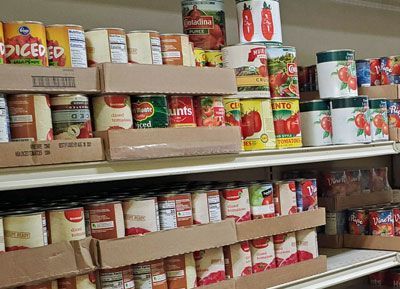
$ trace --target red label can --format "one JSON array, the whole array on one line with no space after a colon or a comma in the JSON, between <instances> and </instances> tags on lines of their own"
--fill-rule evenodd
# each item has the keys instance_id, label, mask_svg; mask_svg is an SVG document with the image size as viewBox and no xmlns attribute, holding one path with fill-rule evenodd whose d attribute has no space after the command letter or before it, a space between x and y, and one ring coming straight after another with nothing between
<instances>
[{"instance_id":1,"label":"red label can","mask_svg":"<svg viewBox=\"0 0 400 289\"><path fill-rule=\"evenodd\" d=\"M183 194L165 194L158 196L158 201L160 222L160 226L161 230L166 230L193 225L192 208L191 194L181 193Z\"/></svg>"},{"instance_id":2,"label":"red label can","mask_svg":"<svg viewBox=\"0 0 400 289\"><path fill-rule=\"evenodd\" d=\"M297 205L299 213L300 212L314 210L318 208L317 189L317 183L316 179L297 179L296 182Z\"/></svg>"},{"instance_id":3,"label":"red label can","mask_svg":"<svg viewBox=\"0 0 400 289\"><path fill-rule=\"evenodd\" d=\"M195 104L197 120L197 126L205 126L212 127L225 126L225 108L223 102L223 97L217 96L202 96L197 98Z\"/></svg>"},{"instance_id":4,"label":"red label can","mask_svg":"<svg viewBox=\"0 0 400 289\"><path fill-rule=\"evenodd\" d=\"M58 289L96 289L96 276L94 272L91 273L74 277L66 278L62 278L57 280L58 284Z\"/></svg>"},{"instance_id":5,"label":"red label can","mask_svg":"<svg viewBox=\"0 0 400 289\"><path fill-rule=\"evenodd\" d=\"M168 102L169 114L170 120L169 118L170 127L196 127L196 123L195 110L192 96L170 96Z\"/></svg>"},{"instance_id":6,"label":"red label can","mask_svg":"<svg viewBox=\"0 0 400 289\"><path fill-rule=\"evenodd\" d=\"M367 235L368 233L368 215L365 209L354 209L353 210L349 210L348 221L348 228L349 234L356 235Z\"/></svg>"},{"instance_id":7,"label":"red label can","mask_svg":"<svg viewBox=\"0 0 400 289\"><path fill-rule=\"evenodd\" d=\"M85 224L84 215L84 211L83 207L79 207L75 208L63 208L47 211L46 214L49 232L49 243L53 244L58 242L80 240L86 238Z\"/></svg>"},{"instance_id":8,"label":"red label can","mask_svg":"<svg viewBox=\"0 0 400 289\"><path fill-rule=\"evenodd\" d=\"M380 58L371 58L373 59L369 59L370 66L370 70L371 84L373 86L380 85L381 83L381 63Z\"/></svg>"},{"instance_id":9,"label":"red label can","mask_svg":"<svg viewBox=\"0 0 400 289\"><path fill-rule=\"evenodd\" d=\"M251 220L251 213L249 197L249 192L248 188L244 187L230 187L223 190L221 194L221 207L222 215L223 219L234 218L236 223L238 223Z\"/></svg>"},{"instance_id":10,"label":"red label can","mask_svg":"<svg viewBox=\"0 0 400 289\"><path fill-rule=\"evenodd\" d=\"M252 268L252 272L255 273L263 272L270 269L276 268L275 252L274 248L273 237L266 237L250 241L250 247L252 258L252 262L253 266Z\"/></svg>"},{"instance_id":11,"label":"red label can","mask_svg":"<svg viewBox=\"0 0 400 289\"><path fill-rule=\"evenodd\" d=\"M298 262L297 246L296 241L295 232L273 236L274 245L275 245L276 264L278 268L281 267L296 263Z\"/></svg>"},{"instance_id":12,"label":"red label can","mask_svg":"<svg viewBox=\"0 0 400 289\"><path fill-rule=\"evenodd\" d=\"M280 181L273 183L274 187L273 191L276 216L280 216L294 214L298 212L297 206L296 193L296 188L295 181Z\"/></svg>"},{"instance_id":13,"label":"red label can","mask_svg":"<svg viewBox=\"0 0 400 289\"><path fill-rule=\"evenodd\" d=\"M393 209L394 225L395 232L395 236L400 236L400 208L398 207L394 208Z\"/></svg>"},{"instance_id":14,"label":"red label can","mask_svg":"<svg viewBox=\"0 0 400 289\"><path fill-rule=\"evenodd\" d=\"M370 231L372 235L393 237L395 235L394 231L394 224L393 211L390 209L384 209L380 210L377 210L369 211L369 217Z\"/></svg>"},{"instance_id":15,"label":"red label can","mask_svg":"<svg viewBox=\"0 0 400 289\"><path fill-rule=\"evenodd\" d=\"M160 230L160 224L157 197L150 197L148 198L135 198L127 200L122 203L124 216L125 226L125 232L126 236L133 235L138 235L145 234L151 232L155 232Z\"/></svg>"},{"instance_id":16,"label":"red label can","mask_svg":"<svg viewBox=\"0 0 400 289\"><path fill-rule=\"evenodd\" d=\"M191 253L188 254L171 257L165 259L165 268L167 277L168 289L186 289L195 288L197 280L195 262L193 254Z\"/></svg>"},{"instance_id":17,"label":"red label can","mask_svg":"<svg viewBox=\"0 0 400 289\"><path fill-rule=\"evenodd\" d=\"M193 216L194 224L204 224L220 222L222 220L221 211L221 204L219 192L218 190L211 190L197 190L192 193Z\"/></svg>"},{"instance_id":18,"label":"red label can","mask_svg":"<svg viewBox=\"0 0 400 289\"><path fill-rule=\"evenodd\" d=\"M47 282L35 285L31 285L18 287L18 289L58 289L57 282L58 281L49 281Z\"/></svg>"},{"instance_id":19,"label":"red label can","mask_svg":"<svg viewBox=\"0 0 400 289\"><path fill-rule=\"evenodd\" d=\"M252 275L252 265L250 248L248 240L244 242L239 243L232 245L223 247L225 261L225 265L226 277L229 279L245 276Z\"/></svg>"}]
</instances>

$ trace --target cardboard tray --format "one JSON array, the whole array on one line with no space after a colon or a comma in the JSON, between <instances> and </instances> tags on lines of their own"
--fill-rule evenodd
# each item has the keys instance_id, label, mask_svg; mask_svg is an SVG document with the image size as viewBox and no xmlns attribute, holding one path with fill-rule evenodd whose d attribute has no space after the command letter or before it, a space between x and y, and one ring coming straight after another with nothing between
<instances>
[{"instance_id":1,"label":"cardboard tray","mask_svg":"<svg viewBox=\"0 0 400 289\"><path fill-rule=\"evenodd\" d=\"M374 192L362 194L346 196L339 196L328 198L330 197L319 197L318 202L321 207L325 207L328 212L339 212L348 209L356 207L379 204L390 203L393 201L393 193L390 189L390 191L386 191Z\"/></svg>"},{"instance_id":2,"label":"cardboard tray","mask_svg":"<svg viewBox=\"0 0 400 289\"><path fill-rule=\"evenodd\" d=\"M100 87L99 74L97 68L69 68L43 67L24 65L17 65L8 64L4 65L0 65L0 91L6 93L27 93L25 92L39 93L96 93L100 91Z\"/></svg>"},{"instance_id":3,"label":"cardboard tray","mask_svg":"<svg viewBox=\"0 0 400 289\"><path fill-rule=\"evenodd\" d=\"M377 250L400 251L400 237L392 237L372 236L368 236L356 235L344 234L344 248L370 249Z\"/></svg>"},{"instance_id":4,"label":"cardboard tray","mask_svg":"<svg viewBox=\"0 0 400 289\"><path fill-rule=\"evenodd\" d=\"M91 252L92 241L91 237L80 241L68 242L63 242L42 247L24 250L9 252L0 255L0 289L17 287L23 285L28 285L40 282L44 282L57 279L63 277L68 277L87 273L97 269L92 260Z\"/></svg>"},{"instance_id":5,"label":"cardboard tray","mask_svg":"<svg viewBox=\"0 0 400 289\"><path fill-rule=\"evenodd\" d=\"M344 239L343 235L334 235L318 234L318 247L321 248L330 248L339 249L344 247Z\"/></svg>"},{"instance_id":6,"label":"cardboard tray","mask_svg":"<svg viewBox=\"0 0 400 289\"><path fill-rule=\"evenodd\" d=\"M99 161L100 161L105 159L103 150L102 141L100 138L93 138L91 139L67 140L39 141L37 142L16 142L0 143L0 149L2 156L0 159L0 168L15 167L30 166L69 163Z\"/></svg>"},{"instance_id":7,"label":"cardboard tray","mask_svg":"<svg viewBox=\"0 0 400 289\"><path fill-rule=\"evenodd\" d=\"M400 85L380 85L382 86L361 87L358 88L359 95L368 95L369 98L373 98L377 99L381 98L386 99L399 99L400 93Z\"/></svg>"},{"instance_id":8,"label":"cardboard tray","mask_svg":"<svg viewBox=\"0 0 400 289\"><path fill-rule=\"evenodd\" d=\"M214 95L230 95L237 94L237 88L235 75L233 69L217 68L207 68L191 67L164 65L122 64L116 64L106 63L98 66L100 70L101 86L102 93L142 94L167 94Z\"/></svg>"},{"instance_id":9,"label":"cardboard tray","mask_svg":"<svg viewBox=\"0 0 400 289\"><path fill-rule=\"evenodd\" d=\"M242 148L240 127L196 127L194 128L160 128L148 129L112 130L101 132L96 132L95 135L102 138L104 141L106 155L108 160L129 160L152 159L171 157L196 156L203 155L226 154L238 154Z\"/></svg>"}]
</instances>

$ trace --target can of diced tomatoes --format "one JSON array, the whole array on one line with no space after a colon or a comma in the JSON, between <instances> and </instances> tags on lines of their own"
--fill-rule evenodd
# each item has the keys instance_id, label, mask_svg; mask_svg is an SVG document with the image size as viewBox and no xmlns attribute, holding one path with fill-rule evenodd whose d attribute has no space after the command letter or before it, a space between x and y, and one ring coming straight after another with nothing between
<instances>
[{"instance_id":1,"label":"can of diced tomatoes","mask_svg":"<svg viewBox=\"0 0 400 289\"><path fill-rule=\"evenodd\" d=\"M133 274L135 285L135 289L168 289L168 285L167 280L165 269L165 264L163 260L156 260L154 261L138 264L133 265Z\"/></svg>"},{"instance_id":2,"label":"can of diced tomatoes","mask_svg":"<svg viewBox=\"0 0 400 289\"><path fill-rule=\"evenodd\" d=\"M104 201L88 204L85 208L85 216L87 228L86 229L88 235L96 239L103 240L108 239L121 238L125 236L125 231L123 211L121 202L116 201L112 201L102 200Z\"/></svg>"},{"instance_id":3,"label":"can of diced tomatoes","mask_svg":"<svg viewBox=\"0 0 400 289\"><path fill-rule=\"evenodd\" d=\"M86 238L86 232L84 216L84 207L60 207L58 208L52 209L46 212L49 240L49 244L60 243L58 242L79 240Z\"/></svg>"},{"instance_id":4,"label":"can of diced tomatoes","mask_svg":"<svg viewBox=\"0 0 400 289\"><path fill-rule=\"evenodd\" d=\"M125 200L122 204L125 224L125 236L134 235L139 235L151 232L155 232L160 230L160 224L157 197L149 197L147 198L134 198Z\"/></svg>"},{"instance_id":5,"label":"can of diced tomatoes","mask_svg":"<svg viewBox=\"0 0 400 289\"><path fill-rule=\"evenodd\" d=\"M191 66L191 48L188 35L184 34L161 34L160 39L161 37L161 44L163 64L168 65Z\"/></svg>"},{"instance_id":6,"label":"can of diced tomatoes","mask_svg":"<svg viewBox=\"0 0 400 289\"><path fill-rule=\"evenodd\" d=\"M50 98L52 116L54 135L54 139L72 139L89 138L93 137L89 101L87 96L80 94L62 94Z\"/></svg>"},{"instance_id":7,"label":"can of diced tomatoes","mask_svg":"<svg viewBox=\"0 0 400 289\"><path fill-rule=\"evenodd\" d=\"M257 42L263 42L269 45L282 45L282 33L279 0L236 0L237 12L238 14L240 42L242 43Z\"/></svg>"},{"instance_id":8,"label":"can of diced tomatoes","mask_svg":"<svg viewBox=\"0 0 400 289\"><path fill-rule=\"evenodd\" d=\"M193 96L169 96L168 100L169 116L169 127L196 127L196 120L195 109L193 100Z\"/></svg>"},{"instance_id":9,"label":"can of diced tomatoes","mask_svg":"<svg viewBox=\"0 0 400 289\"><path fill-rule=\"evenodd\" d=\"M47 44L48 50L49 66L87 68L87 60L85 34L82 26L69 24L68 25L60 24L55 24L46 26Z\"/></svg>"},{"instance_id":10,"label":"can of diced tomatoes","mask_svg":"<svg viewBox=\"0 0 400 289\"><path fill-rule=\"evenodd\" d=\"M394 220L393 214L393 210L384 208L385 209L382 209L370 210L368 214L370 231L371 235L380 236L390 237L394 237L395 235Z\"/></svg>"},{"instance_id":11,"label":"can of diced tomatoes","mask_svg":"<svg viewBox=\"0 0 400 289\"><path fill-rule=\"evenodd\" d=\"M129 129L133 128L133 118L132 113L130 96L126 95L103 95L99 96L92 97L94 119L95 129L97 131L104 131L112 129Z\"/></svg>"},{"instance_id":12,"label":"can of diced tomatoes","mask_svg":"<svg viewBox=\"0 0 400 289\"><path fill-rule=\"evenodd\" d=\"M57 281L47 281L47 282L35 285L30 285L18 287L18 289L59 289L58 286Z\"/></svg>"},{"instance_id":13,"label":"can of diced tomatoes","mask_svg":"<svg viewBox=\"0 0 400 289\"><path fill-rule=\"evenodd\" d=\"M267 64L267 56L266 47L262 45L235 45L233 46L229 46L222 49L224 67L231 68L235 70L237 86L238 86L238 96L240 97L259 98L261 97L270 98L270 91Z\"/></svg>"},{"instance_id":14,"label":"can of diced tomatoes","mask_svg":"<svg viewBox=\"0 0 400 289\"><path fill-rule=\"evenodd\" d=\"M398 205L397 204L395 208L393 208L394 229L395 231L395 236L400 236L400 206ZM0 238L1 240L1 236Z\"/></svg>"},{"instance_id":15,"label":"can of diced tomatoes","mask_svg":"<svg viewBox=\"0 0 400 289\"><path fill-rule=\"evenodd\" d=\"M206 59L206 66L209 67L215 67L222 68L223 66L223 55L221 50L207 50L205 51Z\"/></svg>"},{"instance_id":16,"label":"can of diced tomatoes","mask_svg":"<svg viewBox=\"0 0 400 289\"><path fill-rule=\"evenodd\" d=\"M389 139L393 141L400 141L400 100L388 100L387 102L388 110L389 130Z\"/></svg>"},{"instance_id":17,"label":"can of diced tomatoes","mask_svg":"<svg viewBox=\"0 0 400 289\"><path fill-rule=\"evenodd\" d=\"M32 248L44 246L48 245L48 240L46 220L45 213L43 212L16 211L11 215L6 215L3 220L4 224L5 247L6 251L12 251Z\"/></svg>"},{"instance_id":18,"label":"can of diced tomatoes","mask_svg":"<svg viewBox=\"0 0 400 289\"><path fill-rule=\"evenodd\" d=\"M371 137L372 141L385 141L389 139L389 131L388 116L388 112L387 101L384 99L369 99L369 110L371 122Z\"/></svg>"},{"instance_id":19,"label":"can of diced tomatoes","mask_svg":"<svg viewBox=\"0 0 400 289\"><path fill-rule=\"evenodd\" d=\"M193 220L194 224L204 224L220 222L222 220L221 209L221 204L219 192L218 190L210 189L199 189L194 191L193 191L191 195L192 199L193 213Z\"/></svg>"},{"instance_id":20,"label":"can of diced tomatoes","mask_svg":"<svg viewBox=\"0 0 400 289\"><path fill-rule=\"evenodd\" d=\"M139 96L134 96L132 99L132 110L134 122L134 127L138 129L153 128L164 128L168 127L169 123L168 109L167 98L165 95L143 95Z\"/></svg>"},{"instance_id":21,"label":"can of diced tomatoes","mask_svg":"<svg viewBox=\"0 0 400 289\"><path fill-rule=\"evenodd\" d=\"M368 98L367 96L359 96L357 97L333 99L331 104L332 110L333 144L342 144L365 143L371 142L371 131L369 111Z\"/></svg>"},{"instance_id":22,"label":"can of diced tomatoes","mask_svg":"<svg viewBox=\"0 0 400 289\"><path fill-rule=\"evenodd\" d=\"M332 122L330 104L330 100L314 100L310 101L300 102L300 113L302 138L302 142L304 146L319 146L332 145Z\"/></svg>"},{"instance_id":23,"label":"can of diced tomatoes","mask_svg":"<svg viewBox=\"0 0 400 289\"><path fill-rule=\"evenodd\" d=\"M89 66L94 66L99 63L128 63L128 56L126 39L126 35L124 29L118 28L97 28L85 32L86 43L87 49L87 54L88 62Z\"/></svg>"},{"instance_id":24,"label":"can of diced tomatoes","mask_svg":"<svg viewBox=\"0 0 400 289\"><path fill-rule=\"evenodd\" d=\"M372 58L370 59L357 60L356 62L357 74L357 78L358 86L361 87L379 86L381 83L381 65L380 58Z\"/></svg>"},{"instance_id":25,"label":"can of diced tomatoes","mask_svg":"<svg viewBox=\"0 0 400 289\"><path fill-rule=\"evenodd\" d=\"M294 214L298 212L296 196L296 186L295 181L289 180L291 181L278 181L273 183L273 192L274 198L275 212L276 216L282 216L287 215Z\"/></svg>"},{"instance_id":26,"label":"can of diced tomatoes","mask_svg":"<svg viewBox=\"0 0 400 289\"><path fill-rule=\"evenodd\" d=\"M193 225L192 206L191 195L187 193L173 193L169 194L162 194L157 197L159 209L160 225L161 230L165 230L174 229L180 227L188 226Z\"/></svg>"},{"instance_id":27,"label":"can of diced tomatoes","mask_svg":"<svg viewBox=\"0 0 400 289\"><path fill-rule=\"evenodd\" d=\"M278 98L274 98L272 101L272 108L273 116L276 138L276 144L278 149L285 148L293 148L302 147L302 137L301 128L299 99Z\"/></svg>"},{"instance_id":28,"label":"can of diced tomatoes","mask_svg":"<svg viewBox=\"0 0 400 289\"><path fill-rule=\"evenodd\" d=\"M240 99L238 98L232 98L225 97L223 100L225 111L225 125L228 126L240 126L241 124L241 108Z\"/></svg>"},{"instance_id":29,"label":"can of diced tomatoes","mask_svg":"<svg viewBox=\"0 0 400 289\"><path fill-rule=\"evenodd\" d=\"M147 30L142 31L130 31L126 36L127 40L128 52L128 61L131 63L163 65L161 50L161 43L160 36L159 32L155 31Z\"/></svg>"},{"instance_id":30,"label":"can of diced tomatoes","mask_svg":"<svg viewBox=\"0 0 400 289\"><path fill-rule=\"evenodd\" d=\"M296 48L291 46L278 47L268 47L267 50L268 66L269 82L271 94L272 99L278 97L288 98L299 98L298 72L297 67Z\"/></svg>"},{"instance_id":31,"label":"can of diced tomatoes","mask_svg":"<svg viewBox=\"0 0 400 289\"><path fill-rule=\"evenodd\" d=\"M380 59L381 65L381 85L390 85L399 84L400 82L400 55L395 56L383 57Z\"/></svg>"},{"instance_id":32,"label":"can of diced tomatoes","mask_svg":"<svg viewBox=\"0 0 400 289\"><path fill-rule=\"evenodd\" d=\"M303 212L308 211L315 210L318 208L317 185L317 180L315 179L297 179L295 180L296 186L296 192L297 204L298 212Z\"/></svg>"},{"instance_id":33,"label":"can of diced tomatoes","mask_svg":"<svg viewBox=\"0 0 400 289\"><path fill-rule=\"evenodd\" d=\"M207 63L206 53L205 50L201 49L202 48L195 47L194 51L195 61L197 67L205 67Z\"/></svg>"},{"instance_id":34,"label":"can of diced tomatoes","mask_svg":"<svg viewBox=\"0 0 400 289\"><path fill-rule=\"evenodd\" d=\"M241 105L241 126L244 150L247 151L257 150L274 149L276 148L276 141L274 129L273 114L271 104L271 100L267 99L241 99L240 103Z\"/></svg>"},{"instance_id":35,"label":"can of diced tomatoes","mask_svg":"<svg viewBox=\"0 0 400 289\"><path fill-rule=\"evenodd\" d=\"M4 36L3 23L1 23L0 28L0 64L2 64L6 63L6 55L5 40Z\"/></svg>"},{"instance_id":36,"label":"can of diced tomatoes","mask_svg":"<svg viewBox=\"0 0 400 289\"><path fill-rule=\"evenodd\" d=\"M348 210L348 215L347 219L348 229L349 234L354 235L368 235L369 218L368 214L366 210L362 208L355 208L357 209L352 209Z\"/></svg>"},{"instance_id":37,"label":"can of diced tomatoes","mask_svg":"<svg viewBox=\"0 0 400 289\"><path fill-rule=\"evenodd\" d=\"M355 51L350 49L345 49L343 50L331 50L317 53L317 59L318 81L320 98L331 98L350 97L357 96L358 94L356 71Z\"/></svg>"},{"instance_id":38,"label":"can of diced tomatoes","mask_svg":"<svg viewBox=\"0 0 400 289\"><path fill-rule=\"evenodd\" d=\"M66 278L62 278L57 280L58 284L58 289L96 289L96 275L93 271L93 273L86 274L74 277Z\"/></svg>"},{"instance_id":39,"label":"can of diced tomatoes","mask_svg":"<svg viewBox=\"0 0 400 289\"><path fill-rule=\"evenodd\" d=\"M202 127L200 126L216 127L225 126L225 110L223 102L223 96L200 96L195 99L195 108L197 119L197 126Z\"/></svg>"},{"instance_id":40,"label":"can of diced tomatoes","mask_svg":"<svg viewBox=\"0 0 400 289\"><path fill-rule=\"evenodd\" d=\"M289 233L283 234L273 236L273 239L275 250L276 265L278 268L281 267L296 263L298 262L297 246L296 241L296 236L294 231Z\"/></svg>"},{"instance_id":41,"label":"can of diced tomatoes","mask_svg":"<svg viewBox=\"0 0 400 289\"><path fill-rule=\"evenodd\" d=\"M10 130L9 115L7 102L6 97L4 94L0 94L0 143L3 142L9 142L10 140Z\"/></svg>"},{"instance_id":42,"label":"can of diced tomatoes","mask_svg":"<svg viewBox=\"0 0 400 289\"><path fill-rule=\"evenodd\" d=\"M273 193L273 186L271 183L261 182L254 182L249 185L250 204L251 208L251 213L252 219L260 219L274 217L275 215L275 211Z\"/></svg>"},{"instance_id":43,"label":"can of diced tomatoes","mask_svg":"<svg viewBox=\"0 0 400 289\"><path fill-rule=\"evenodd\" d=\"M99 275L100 289L135 289L134 277L133 272L132 266L128 266L115 269L104 269L99 271Z\"/></svg>"},{"instance_id":44,"label":"can of diced tomatoes","mask_svg":"<svg viewBox=\"0 0 400 289\"><path fill-rule=\"evenodd\" d=\"M42 94L20 94L18 95L12 95L8 96L8 106L10 118L11 140L14 141L44 141L53 139L53 134L52 121L49 96Z\"/></svg>"},{"instance_id":45,"label":"can of diced tomatoes","mask_svg":"<svg viewBox=\"0 0 400 289\"><path fill-rule=\"evenodd\" d=\"M250 250L250 246L248 241L244 241L233 245L223 247L224 256L225 262L225 266L226 278L229 279L251 275L252 273L252 258Z\"/></svg>"},{"instance_id":46,"label":"can of diced tomatoes","mask_svg":"<svg viewBox=\"0 0 400 289\"><path fill-rule=\"evenodd\" d=\"M254 240L249 241L252 258L252 273L257 273L276 268L275 252L273 238L271 237L265 237Z\"/></svg>"},{"instance_id":47,"label":"can of diced tomatoes","mask_svg":"<svg viewBox=\"0 0 400 289\"><path fill-rule=\"evenodd\" d=\"M6 54L6 62L13 64L25 64L39 66L48 66L48 59L45 27L42 22L30 21L15 21L3 23Z\"/></svg>"},{"instance_id":48,"label":"can of diced tomatoes","mask_svg":"<svg viewBox=\"0 0 400 289\"><path fill-rule=\"evenodd\" d=\"M237 224L238 223L252 220L251 219L251 212L249 195L249 191L247 187L232 186L222 190L220 195L221 197L221 205L222 217L224 220L229 218L233 218Z\"/></svg>"},{"instance_id":49,"label":"can of diced tomatoes","mask_svg":"<svg viewBox=\"0 0 400 289\"><path fill-rule=\"evenodd\" d=\"M296 233L297 250L298 256L298 261L304 261L317 258L319 254L318 253L318 248L317 233L315 228L310 228L312 229L309 229L298 231Z\"/></svg>"},{"instance_id":50,"label":"can of diced tomatoes","mask_svg":"<svg viewBox=\"0 0 400 289\"><path fill-rule=\"evenodd\" d=\"M195 263L196 265L197 282L197 286L204 286L214 284L225 280L226 276L225 271L225 266L223 248L215 248L211 249L194 252Z\"/></svg>"}]
</instances>

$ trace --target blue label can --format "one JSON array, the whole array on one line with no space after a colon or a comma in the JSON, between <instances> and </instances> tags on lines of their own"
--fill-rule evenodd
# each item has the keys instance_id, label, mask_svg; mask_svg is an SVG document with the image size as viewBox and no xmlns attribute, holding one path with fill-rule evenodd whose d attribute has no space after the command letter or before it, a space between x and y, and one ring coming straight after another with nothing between
<instances>
[{"instance_id":1,"label":"blue label can","mask_svg":"<svg viewBox=\"0 0 400 289\"><path fill-rule=\"evenodd\" d=\"M367 87L371 86L371 78L370 65L370 61L368 60L357 60L356 63L357 74L357 78L358 86L363 87Z\"/></svg>"},{"instance_id":2,"label":"blue label can","mask_svg":"<svg viewBox=\"0 0 400 289\"><path fill-rule=\"evenodd\" d=\"M0 93L0 143L3 142L9 142L10 140L10 131L9 120L8 109L6 99L4 95Z\"/></svg>"}]
</instances>

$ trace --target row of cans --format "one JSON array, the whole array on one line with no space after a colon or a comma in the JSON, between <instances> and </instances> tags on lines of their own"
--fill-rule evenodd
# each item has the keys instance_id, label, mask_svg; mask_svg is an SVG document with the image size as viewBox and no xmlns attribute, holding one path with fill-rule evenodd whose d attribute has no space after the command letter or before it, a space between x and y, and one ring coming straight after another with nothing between
<instances>
[{"instance_id":1,"label":"row of cans","mask_svg":"<svg viewBox=\"0 0 400 289\"><path fill-rule=\"evenodd\" d=\"M375 288L400 288L400 267L397 267L386 270L377 272L369 275L369 284L373 286Z\"/></svg>"},{"instance_id":2,"label":"row of cans","mask_svg":"<svg viewBox=\"0 0 400 289\"><path fill-rule=\"evenodd\" d=\"M91 273L82 275L74 277L67 278L63 278L56 280L33 285L29 285L21 286L14 289L96 289L96 281L97 279L95 271Z\"/></svg>"},{"instance_id":3,"label":"row of cans","mask_svg":"<svg viewBox=\"0 0 400 289\"><path fill-rule=\"evenodd\" d=\"M400 56L392 56L376 58L365 59L356 61L357 74L358 84L361 87L366 87L384 85L391 85L400 84Z\"/></svg>"}]
</instances>

